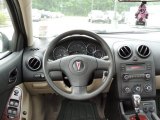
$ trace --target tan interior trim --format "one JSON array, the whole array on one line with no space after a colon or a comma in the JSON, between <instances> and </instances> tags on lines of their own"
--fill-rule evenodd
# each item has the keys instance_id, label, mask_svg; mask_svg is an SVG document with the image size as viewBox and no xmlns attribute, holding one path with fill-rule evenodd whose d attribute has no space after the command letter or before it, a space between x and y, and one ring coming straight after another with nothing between
<instances>
[{"instance_id":1,"label":"tan interior trim","mask_svg":"<svg viewBox=\"0 0 160 120\"><path fill-rule=\"evenodd\" d=\"M32 6L32 0L18 0L19 2L22 13L23 18L24 22L24 24L27 36L28 44L28 46L31 46L33 43L33 37L32 22L32 18L31 20L32 16L32 12L31 14Z\"/></svg>"},{"instance_id":2,"label":"tan interior trim","mask_svg":"<svg viewBox=\"0 0 160 120\"><path fill-rule=\"evenodd\" d=\"M21 84L17 86L22 89L22 106L20 116L20 120L32 120L32 101L31 97L26 89L23 84ZM24 114L25 113L27 114Z\"/></svg>"},{"instance_id":3,"label":"tan interior trim","mask_svg":"<svg viewBox=\"0 0 160 120\"><path fill-rule=\"evenodd\" d=\"M56 93L49 87L47 82L25 82L24 84L27 90L33 95L39 94L52 93ZM101 84L101 80L99 79L95 79L97 80L94 80L92 84L90 86L89 85L87 89L89 90L87 91L92 91L97 89ZM59 88L60 88L65 91L71 91L69 87L68 89L68 87L64 85L62 81L55 81L55 82ZM156 76L156 89L160 89L160 76ZM106 88L103 92L105 93L109 91L110 87L110 86L112 82L111 82L109 86L109 87Z\"/></svg>"},{"instance_id":4,"label":"tan interior trim","mask_svg":"<svg viewBox=\"0 0 160 120\"><path fill-rule=\"evenodd\" d=\"M44 96L40 95L35 95L37 96L32 96L33 107L33 111L32 115L33 113L32 120L45 120L45 118L43 117L45 117L44 102Z\"/></svg>"},{"instance_id":5,"label":"tan interior trim","mask_svg":"<svg viewBox=\"0 0 160 120\"><path fill-rule=\"evenodd\" d=\"M49 84L45 81L43 82L24 82L24 84L26 88L30 93L32 95L40 94L51 93L56 93L47 85ZM87 87L88 92L91 92L95 90L102 84L102 80L100 79L96 79L92 81L94 82L93 83ZM64 81L54 81L54 82L58 87L64 91L69 92L72 90L66 86L63 82ZM111 84L110 82L109 88L108 86L103 92L108 92Z\"/></svg>"},{"instance_id":6,"label":"tan interior trim","mask_svg":"<svg viewBox=\"0 0 160 120\"><path fill-rule=\"evenodd\" d=\"M156 76L155 80L156 78L156 89L160 89L160 74L159 76Z\"/></svg>"}]
</instances>

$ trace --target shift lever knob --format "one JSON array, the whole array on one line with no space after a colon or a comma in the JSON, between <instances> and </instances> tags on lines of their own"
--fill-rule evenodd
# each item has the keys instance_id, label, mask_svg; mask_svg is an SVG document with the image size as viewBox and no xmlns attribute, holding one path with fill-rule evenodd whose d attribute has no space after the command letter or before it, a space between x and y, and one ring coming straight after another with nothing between
<instances>
[{"instance_id":1,"label":"shift lever knob","mask_svg":"<svg viewBox=\"0 0 160 120\"><path fill-rule=\"evenodd\" d=\"M135 110L136 113L139 113L139 109L141 101L141 96L138 94L133 94L132 96L132 100Z\"/></svg>"}]
</instances>

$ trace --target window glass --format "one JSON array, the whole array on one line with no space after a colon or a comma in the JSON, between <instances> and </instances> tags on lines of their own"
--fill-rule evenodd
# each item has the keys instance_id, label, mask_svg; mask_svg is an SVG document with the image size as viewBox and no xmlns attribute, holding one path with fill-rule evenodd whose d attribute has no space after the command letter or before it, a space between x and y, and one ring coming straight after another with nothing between
<instances>
[{"instance_id":1,"label":"window glass","mask_svg":"<svg viewBox=\"0 0 160 120\"><path fill-rule=\"evenodd\" d=\"M102 34L113 32L134 32L132 31L139 32L150 32L159 31L160 29L160 1L156 2L120 2L117 0L47 0L47 2L44 0L32 0L32 9L33 33L34 37L43 38L50 38L69 30L80 29L89 30L98 33L104 33Z\"/></svg>"},{"instance_id":2,"label":"window glass","mask_svg":"<svg viewBox=\"0 0 160 120\"><path fill-rule=\"evenodd\" d=\"M5 0L0 0L0 53L7 51L11 48L11 45L10 44L13 36L14 30L10 15L8 10L7 5Z\"/></svg>"}]
</instances>

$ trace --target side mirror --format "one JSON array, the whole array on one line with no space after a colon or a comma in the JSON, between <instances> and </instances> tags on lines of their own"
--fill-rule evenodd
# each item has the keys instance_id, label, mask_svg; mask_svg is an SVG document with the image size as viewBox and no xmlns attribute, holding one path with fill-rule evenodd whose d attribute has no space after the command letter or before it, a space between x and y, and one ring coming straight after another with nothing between
<instances>
[{"instance_id":1,"label":"side mirror","mask_svg":"<svg viewBox=\"0 0 160 120\"><path fill-rule=\"evenodd\" d=\"M0 33L0 53L4 52L8 50L9 50L9 40L6 35L1 32Z\"/></svg>"}]
</instances>

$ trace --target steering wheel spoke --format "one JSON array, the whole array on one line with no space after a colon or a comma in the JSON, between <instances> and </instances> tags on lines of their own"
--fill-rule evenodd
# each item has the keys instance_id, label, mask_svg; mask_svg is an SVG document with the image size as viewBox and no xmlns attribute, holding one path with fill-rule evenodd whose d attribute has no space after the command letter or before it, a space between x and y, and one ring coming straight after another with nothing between
<instances>
[{"instance_id":1,"label":"steering wheel spoke","mask_svg":"<svg viewBox=\"0 0 160 120\"><path fill-rule=\"evenodd\" d=\"M61 59L57 59L59 60L53 60L55 61L51 60L47 61L47 67L48 71L60 71L61 70L60 65Z\"/></svg>"},{"instance_id":2,"label":"steering wheel spoke","mask_svg":"<svg viewBox=\"0 0 160 120\"><path fill-rule=\"evenodd\" d=\"M97 69L100 70L108 70L111 65L111 61L110 60L106 60L100 59L97 58Z\"/></svg>"},{"instance_id":3,"label":"steering wheel spoke","mask_svg":"<svg viewBox=\"0 0 160 120\"><path fill-rule=\"evenodd\" d=\"M83 95L87 94L87 86L72 86L72 94L75 95Z\"/></svg>"}]
</instances>

